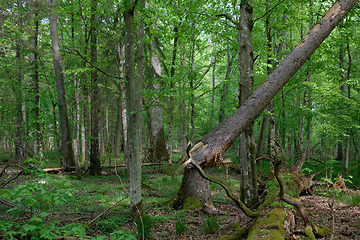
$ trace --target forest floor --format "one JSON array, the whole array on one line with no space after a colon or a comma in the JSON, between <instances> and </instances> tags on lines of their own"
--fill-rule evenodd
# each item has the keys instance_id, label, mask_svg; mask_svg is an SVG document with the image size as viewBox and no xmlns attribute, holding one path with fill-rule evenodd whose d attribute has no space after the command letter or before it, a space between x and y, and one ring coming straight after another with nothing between
<instances>
[{"instance_id":1,"label":"forest floor","mask_svg":"<svg viewBox=\"0 0 360 240\"><path fill-rule=\"evenodd\" d=\"M236 224L242 227L250 227L255 221L247 216L227 197L223 190L216 185L210 184L214 204L222 214L211 217L211 219L200 210L189 211L185 210L175 210L170 206L162 204L175 195L181 184L181 175L173 177L165 176L163 167L146 167L143 172L142 192L146 214L151 217L152 227L147 230L150 239L216 239L223 235L230 235L236 233L232 226ZM81 223L88 225L87 236L108 235L121 227L124 231L138 235L136 224L131 219L129 213L129 200L127 191L128 187L124 173L114 174L113 170L109 170L107 176L93 177L87 177L77 181L73 175L52 175L56 178L68 179L74 192L72 196L68 197L65 203L50 208L49 220L58 221L62 224ZM303 204L316 224L325 226L330 230L330 235L324 239L330 239L347 240L360 239L360 206L359 202L354 203L323 195L313 195L300 197ZM239 180L236 173L225 174L223 168L214 173L228 182L230 187L238 194ZM287 239L305 239L303 233L304 229L301 218L295 212L296 228ZM260 214L264 215L275 207L287 207L279 203L275 202ZM0 203L0 218L6 218L6 206ZM346 196L348 189L340 196ZM351 194L360 194L353 190ZM335 199L332 210L330 206Z\"/></svg>"}]
</instances>

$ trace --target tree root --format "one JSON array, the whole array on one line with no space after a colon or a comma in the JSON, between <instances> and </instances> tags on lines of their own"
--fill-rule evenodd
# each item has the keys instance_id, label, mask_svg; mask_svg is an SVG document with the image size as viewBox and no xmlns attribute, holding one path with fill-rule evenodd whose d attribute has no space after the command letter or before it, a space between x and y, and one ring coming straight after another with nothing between
<instances>
[{"instance_id":1,"label":"tree root","mask_svg":"<svg viewBox=\"0 0 360 240\"><path fill-rule=\"evenodd\" d=\"M238 196L233 193L226 184L219 179L216 178L205 174L205 173L198 163L194 160L191 158L186 162L193 164L193 165L197 170L200 175L207 180L211 182L213 182L221 186L225 191L228 197L233 200L240 209L244 212L246 216L253 218L254 218L258 217L259 213L258 211L255 212L246 207L243 202L239 200Z\"/></svg>"},{"instance_id":2,"label":"tree root","mask_svg":"<svg viewBox=\"0 0 360 240\"><path fill-rule=\"evenodd\" d=\"M272 161L274 165L274 173L276 178L279 183L280 190L279 195L280 199L285 202L291 205L293 205L297 212L299 213L303 220L305 225L305 232L308 237L313 238L314 238L314 234L323 237L328 235L328 230L327 228L322 226L320 227L316 226L311 220L310 216L309 215L303 206L300 200L292 197L285 194L285 184L283 179L280 174L281 165L283 160L279 159L281 160L274 160Z\"/></svg>"}]
</instances>

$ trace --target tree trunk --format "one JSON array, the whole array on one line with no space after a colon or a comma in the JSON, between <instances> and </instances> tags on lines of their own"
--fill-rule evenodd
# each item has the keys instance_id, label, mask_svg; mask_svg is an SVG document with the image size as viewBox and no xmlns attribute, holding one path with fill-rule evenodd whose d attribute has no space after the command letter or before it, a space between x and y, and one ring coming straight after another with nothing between
<instances>
[{"instance_id":1,"label":"tree trunk","mask_svg":"<svg viewBox=\"0 0 360 240\"><path fill-rule=\"evenodd\" d=\"M232 144L240 134L243 131L260 115L263 110L289 80L300 68L311 55L336 26L357 1L353 0L351 1L337 1L328 11L324 17L320 20L297 46L281 63L273 72L254 92L243 105L238 108L235 112L226 119L217 127L209 133L196 141L196 143L201 143L204 145L192 154L192 158L200 164L206 163L210 164ZM198 185L197 182L191 181L190 184ZM189 181L184 175L183 182ZM183 188L180 188L180 194Z\"/></svg>"},{"instance_id":2,"label":"tree trunk","mask_svg":"<svg viewBox=\"0 0 360 240\"><path fill-rule=\"evenodd\" d=\"M17 86L15 90L16 96L16 132L14 144L15 146L15 161L21 163L24 158L24 146L25 142L24 139L25 133L24 135L23 120L23 114L22 107L24 102L23 97L22 87L24 80L24 75L22 66L24 58L21 52L22 48L20 41L16 45L16 56L18 63L19 68L18 75L18 79ZM2 33L3 40L4 38L4 31L3 27L2 18L0 17ZM19 14L18 23L19 27L21 28L23 24ZM2 57L5 58L5 43L2 50Z\"/></svg>"},{"instance_id":3,"label":"tree trunk","mask_svg":"<svg viewBox=\"0 0 360 240\"><path fill-rule=\"evenodd\" d=\"M253 24L252 5L252 0L248 0L240 2L240 39L239 62L240 77L239 82L239 101L240 105L244 104L246 100L251 94L253 91L253 83L254 79L253 74L253 64L252 31ZM250 123L240 135L239 155L241 170L240 198L247 207L253 207L259 202L257 187L257 171L255 159L255 151L254 134L253 123Z\"/></svg>"},{"instance_id":4,"label":"tree trunk","mask_svg":"<svg viewBox=\"0 0 360 240\"><path fill-rule=\"evenodd\" d=\"M153 162L161 162L168 161L169 157L166 145L164 133L163 114L163 109L162 102L156 99L153 99L154 105L150 110L151 124L151 135L153 146L151 146L152 154L151 158ZM154 70L153 75L153 79L161 78L161 70L160 59L157 53L156 47L154 41L151 45L152 49L151 64L152 69ZM161 89L161 82L157 83L153 83L152 86L155 91Z\"/></svg>"},{"instance_id":5,"label":"tree trunk","mask_svg":"<svg viewBox=\"0 0 360 240\"><path fill-rule=\"evenodd\" d=\"M172 58L170 74L171 79L170 84L170 90L171 90L169 102L169 115L170 119L169 126L169 142L168 146L169 150L168 149L169 157L169 162L167 172L167 174L171 176L173 174L172 165L173 154L174 136L173 131L174 133L173 125L174 127L174 96L173 91L175 84L173 80L173 79L175 75L175 69L177 52L177 48L179 35L178 26L179 28L180 24L175 26L173 30L174 32L174 42L173 47Z\"/></svg>"},{"instance_id":6,"label":"tree trunk","mask_svg":"<svg viewBox=\"0 0 360 240\"><path fill-rule=\"evenodd\" d=\"M135 6L128 6L124 13L124 17L125 23L124 27L125 33L125 82L126 92L127 126L130 154L129 168L130 184L130 205L132 217L136 219L143 215L141 191L141 156L139 142L139 132L137 129L139 128L137 118L138 111L137 98L138 95L136 87L135 74L135 55L134 50L135 46L134 41L135 43L134 14Z\"/></svg>"},{"instance_id":7,"label":"tree trunk","mask_svg":"<svg viewBox=\"0 0 360 240\"><path fill-rule=\"evenodd\" d=\"M195 168L185 168L183 179L179 192L178 192L176 201L174 202L174 206L176 209L182 207L184 202L188 198L194 198L200 201L202 206L202 210L209 213L213 212L215 209L213 202L211 198L211 194L209 186L209 181L203 178L198 172Z\"/></svg>"},{"instance_id":8,"label":"tree trunk","mask_svg":"<svg viewBox=\"0 0 360 240\"><path fill-rule=\"evenodd\" d=\"M53 54L53 62L54 66L55 74L57 78L56 84L57 92L57 98L59 110L59 116L60 130L62 137L62 151L64 159L65 169L70 171L70 168L75 166L74 155L72 146L72 142L70 134L70 128L68 119L66 98L65 97L64 76L61 57L60 53L58 33L57 18L55 7L56 7L56 0L49 0L49 5L52 10L50 18L50 27L52 44Z\"/></svg>"},{"instance_id":9,"label":"tree trunk","mask_svg":"<svg viewBox=\"0 0 360 240\"><path fill-rule=\"evenodd\" d=\"M216 65L216 61L215 56L213 60L214 62L212 72L212 93L211 106L210 123L210 132L213 128L213 124L215 103L215 90L216 78L215 73Z\"/></svg>"},{"instance_id":10,"label":"tree trunk","mask_svg":"<svg viewBox=\"0 0 360 240\"><path fill-rule=\"evenodd\" d=\"M122 128L124 123L123 122L123 118L126 124L126 112L125 115L122 114L123 110L123 105L124 107L123 100L124 96L123 91L123 85L122 81L119 81L118 90L118 102L117 106L118 110L117 119L117 128L115 144L115 157L119 159L121 148L121 143L122 141L124 145L125 143L124 138L123 141L121 140L122 132L125 130L126 133L126 127ZM118 53L118 62L119 76L120 78L124 78L124 70L123 68L124 64L124 60L123 56L124 46L119 44L117 47ZM124 160L125 158L125 153L124 155Z\"/></svg>"},{"instance_id":11,"label":"tree trunk","mask_svg":"<svg viewBox=\"0 0 360 240\"><path fill-rule=\"evenodd\" d=\"M42 138L40 120L40 102L39 81L39 77L38 50L39 52L38 46L39 24L39 7L37 1L29 1L32 5L30 9L32 9L34 13L34 24L33 28L34 28L33 32L31 33L32 37L33 52L32 61L33 72L32 73L32 81L34 92L34 102L35 102L33 111L34 113L34 135L33 150L34 154L41 158L43 157L43 153Z\"/></svg>"},{"instance_id":12,"label":"tree trunk","mask_svg":"<svg viewBox=\"0 0 360 240\"><path fill-rule=\"evenodd\" d=\"M90 175L101 175L101 168L99 146L99 100L98 75L96 69L92 69L91 74L91 119L90 147ZM91 40L90 53L92 65L97 63L97 19L96 15L98 0L91 0L91 23L90 32Z\"/></svg>"},{"instance_id":13,"label":"tree trunk","mask_svg":"<svg viewBox=\"0 0 360 240\"><path fill-rule=\"evenodd\" d=\"M223 91L221 97L221 101L219 113L219 125L225 118L225 105L226 101L227 85L227 81L228 81L230 77L232 64L233 60L233 57L230 58L229 43L227 45L227 64L228 62L227 69L225 78L225 82L223 86Z\"/></svg>"},{"instance_id":14,"label":"tree trunk","mask_svg":"<svg viewBox=\"0 0 360 240\"><path fill-rule=\"evenodd\" d=\"M144 57L144 38L145 24L143 19L141 18L139 23L138 36L137 43L138 41L137 50L137 86L136 84L137 92L137 106L138 112L136 115L137 126L138 142L140 154L140 162L141 164L142 154L142 138L143 134L142 123L143 114L142 116L143 100L142 90L143 88L144 66L144 61L143 63ZM140 11L144 12L145 4L145 0L141 0L140 3Z\"/></svg>"}]
</instances>

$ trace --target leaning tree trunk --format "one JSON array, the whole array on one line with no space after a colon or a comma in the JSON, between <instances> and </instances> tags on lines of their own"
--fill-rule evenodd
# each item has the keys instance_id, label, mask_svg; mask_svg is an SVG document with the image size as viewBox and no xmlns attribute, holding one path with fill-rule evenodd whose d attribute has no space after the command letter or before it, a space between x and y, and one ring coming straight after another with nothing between
<instances>
[{"instance_id":1,"label":"leaning tree trunk","mask_svg":"<svg viewBox=\"0 0 360 240\"><path fill-rule=\"evenodd\" d=\"M75 166L74 155L73 151L71 138L70 133L70 128L68 119L66 98L65 97L64 76L61 57L59 47L58 29L57 22L57 16L53 11L50 18L50 27L52 44L53 54L53 61L55 72L57 79L56 83L57 93L57 97L59 109L59 114L60 130L62 138L62 151L64 159L65 166L65 170L70 170L70 168ZM56 1L54 0L49 0L49 5L55 12Z\"/></svg>"},{"instance_id":2,"label":"leaning tree trunk","mask_svg":"<svg viewBox=\"0 0 360 240\"><path fill-rule=\"evenodd\" d=\"M192 157L197 163L202 164L206 163L210 164L214 161L219 160L219 156L227 150L246 127L250 126L253 121L261 114L264 109L275 96L298 70L318 47L321 43L330 33L353 6L357 0L348 1L342 0L336 2L328 11L325 15L309 32L305 37L297 46L280 64L273 72L254 92L247 101L217 127L209 133L195 142L203 146L192 153ZM189 175L184 175L183 182L189 181ZM198 183L191 180L188 184L197 185ZM183 186L179 192L183 191Z\"/></svg>"}]
</instances>

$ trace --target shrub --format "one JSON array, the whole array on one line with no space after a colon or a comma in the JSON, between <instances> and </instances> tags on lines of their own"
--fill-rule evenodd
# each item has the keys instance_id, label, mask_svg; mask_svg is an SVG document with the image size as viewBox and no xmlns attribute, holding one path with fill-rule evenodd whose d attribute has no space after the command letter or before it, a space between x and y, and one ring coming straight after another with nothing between
<instances>
[{"instance_id":1,"label":"shrub","mask_svg":"<svg viewBox=\"0 0 360 240\"><path fill-rule=\"evenodd\" d=\"M218 218L217 216L207 215L206 218L206 223L204 225L204 229L205 233L214 233L218 231L220 227L219 223L218 222Z\"/></svg>"},{"instance_id":2,"label":"shrub","mask_svg":"<svg viewBox=\"0 0 360 240\"><path fill-rule=\"evenodd\" d=\"M184 222L180 221L176 221L175 226L176 235L177 234L181 234L186 232L187 228L186 224Z\"/></svg>"},{"instance_id":3,"label":"shrub","mask_svg":"<svg viewBox=\"0 0 360 240\"><path fill-rule=\"evenodd\" d=\"M154 224L152 219L149 215L145 215L140 219L138 220L137 225L137 229L140 239L145 238L145 239L149 239L150 237L150 233L152 228Z\"/></svg>"}]
</instances>

